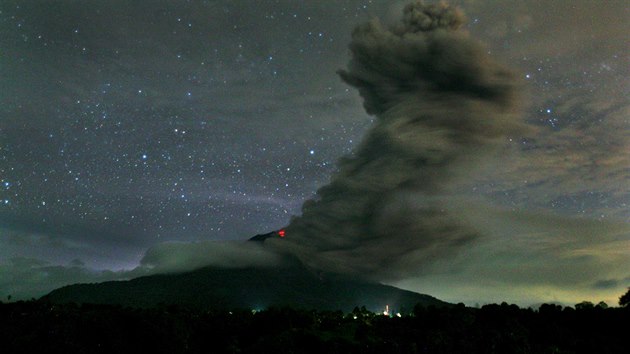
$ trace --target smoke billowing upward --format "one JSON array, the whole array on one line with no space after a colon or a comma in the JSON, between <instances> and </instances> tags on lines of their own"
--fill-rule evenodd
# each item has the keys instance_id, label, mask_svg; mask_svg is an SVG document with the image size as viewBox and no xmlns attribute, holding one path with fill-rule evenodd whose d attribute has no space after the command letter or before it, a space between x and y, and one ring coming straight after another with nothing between
<instances>
[{"instance_id":1,"label":"smoke billowing upward","mask_svg":"<svg viewBox=\"0 0 630 354\"><path fill-rule=\"evenodd\" d=\"M301 216L293 219L287 229L288 238L273 244L297 255L307 264L318 269L364 275L368 277L406 275L419 270L425 262L450 254L475 239L477 235L475 231L458 223L457 219L445 209L444 203L450 184L508 135L517 134L524 126L517 120L518 82L510 71L493 61L482 46L458 28L464 23L464 16L459 10L443 4L429 5L418 2L405 7L401 22L389 26L374 20L354 28L350 45L351 59L346 70L338 71L343 80L358 89L368 113L376 116L376 121L354 154L341 160L338 171L329 184L318 190L316 198L304 204Z\"/></svg>"}]
</instances>

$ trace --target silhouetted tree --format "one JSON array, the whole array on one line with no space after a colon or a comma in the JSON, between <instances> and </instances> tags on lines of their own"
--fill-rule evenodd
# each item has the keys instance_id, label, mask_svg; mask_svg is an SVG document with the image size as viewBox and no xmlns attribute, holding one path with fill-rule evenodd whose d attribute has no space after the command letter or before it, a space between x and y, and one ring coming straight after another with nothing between
<instances>
[{"instance_id":1,"label":"silhouetted tree","mask_svg":"<svg viewBox=\"0 0 630 354\"><path fill-rule=\"evenodd\" d=\"M584 301L575 305L575 309L578 310L593 309L595 306L592 302L588 301Z\"/></svg>"},{"instance_id":2,"label":"silhouetted tree","mask_svg":"<svg viewBox=\"0 0 630 354\"><path fill-rule=\"evenodd\" d=\"M619 305L623 307L628 307L630 304L630 287L629 287L625 294L622 295L619 299Z\"/></svg>"}]
</instances>

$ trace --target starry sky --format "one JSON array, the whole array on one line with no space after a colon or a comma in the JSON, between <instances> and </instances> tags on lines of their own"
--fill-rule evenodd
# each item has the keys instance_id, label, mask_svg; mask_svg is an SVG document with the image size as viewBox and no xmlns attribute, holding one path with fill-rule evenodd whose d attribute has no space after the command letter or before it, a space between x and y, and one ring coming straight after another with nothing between
<instances>
[{"instance_id":1,"label":"starry sky","mask_svg":"<svg viewBox=\"0 0 630 354\"><path fill-rule=\"evenodd\" d=\"M233 242L284 227L331 177L341 157L352 153L375 120L365 112L358 91L340 80L336 70L347 67L352 28L376 16L387 22L398 18L406 2L366 0L318 1L281 0L271 1L4 1L0 3L0 154L0 296L35 297L66 283L124 277L140 264L147 251L168 242ZM517 72L523 82L523 120L533 129L525 135L506 138L501 150L452 189L464 200L483 200L484 209L469 205L465 216L483 233L521 235L480 244L453 266L435 262L431 271L395 282L399 286L455 302L514 301L518 302L604 300L612 304L630 282L630 207L630 97L628 40L630 8L625 1L459 1L450 1L466 12L465 30L485 44L489 55ZM504 265L507 270L499 275L489 272Z\"/></svg>"}]
</instances>

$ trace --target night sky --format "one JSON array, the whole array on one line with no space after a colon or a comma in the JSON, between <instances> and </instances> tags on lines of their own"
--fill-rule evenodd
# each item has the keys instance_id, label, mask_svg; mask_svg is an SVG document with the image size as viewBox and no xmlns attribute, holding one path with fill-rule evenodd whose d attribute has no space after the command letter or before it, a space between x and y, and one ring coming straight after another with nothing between
<instances>
[{"instance_id":1,"label":"night sky","mask_svg":"<svg viewBox=\"0 0 630 354\"><path fill-rule=\"evenodd\" d=\"M0 296L37 297L58 286L74 282L126 278L147 264L147 250L177 251L181 260L191 248L232 252L243 239L286 226L332 177L342 156L352 156L368 130L375 124L375 116L366 113L358 90L342 81L336 71L347 67L351 55L348 46L354 26L378 16L384 24L397 21L407 1L7 1L0 3L0 255ZM529 129L503 137L500 146L448 186L446 207L458 222L472 226L481 236L463 250L410 266L422 269L396 277L384 276L379 280L450 301L470 304L504 300L526 304L544 301L573 302L606 300L612 305L630 282L630 62L629 58L630 8L626 1L461 1L449 2L462 8L468 18L462 29L486 45L486 55L512 69L520 82L521 119Z\"/></svg>"}]
</instances>

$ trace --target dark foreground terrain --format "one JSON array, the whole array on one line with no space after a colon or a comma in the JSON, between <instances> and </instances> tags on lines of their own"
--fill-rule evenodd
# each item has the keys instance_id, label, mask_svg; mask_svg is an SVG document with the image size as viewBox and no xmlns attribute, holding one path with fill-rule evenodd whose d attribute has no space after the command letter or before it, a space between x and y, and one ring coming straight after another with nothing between
<instances>
[{"instance_id":1,"label":"dark foreground terrain","mask_svg":"<svg viewBox=\"0 0 630 354\"><path fill-rule=\"evenodd\" d=\"M391 317L356 308L351 313L273 308L258 312L250 310L232 310L198 311L175 306L160 306L152 308L133 308L114 305L97 305L53 304L42 300L4 304L0 302L0 343L2 353L317 353L618 353L627 353L630 308L606 308L594 306L580 306L576 309L544 304L539 310L521 309L514 305L486 305L479 309L459 305L450 307L418 306L401 317Z\"/></svg>"}]
</instances>

